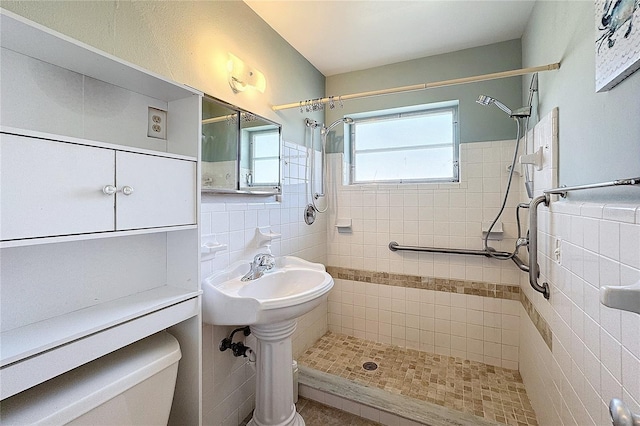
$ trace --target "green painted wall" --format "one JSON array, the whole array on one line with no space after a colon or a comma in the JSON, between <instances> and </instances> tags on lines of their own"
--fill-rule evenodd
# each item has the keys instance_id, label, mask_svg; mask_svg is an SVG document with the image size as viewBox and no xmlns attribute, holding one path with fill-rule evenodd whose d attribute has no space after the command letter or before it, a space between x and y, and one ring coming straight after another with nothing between
<instances>
[{"instance_id":1,"label":"green painted wall","mask_svg":"<svg viewBox=\"0 0 640 426\"><path fill-rule=\"evenodd\" d=\"M521 107L522 77L513 77L505 79L482 82L397 94L379 96L344 102L344 108L325 109L325 122L330 123L344 115L361 112L452 100L459 100L460 134L460 143L514 139L516 135L516 123L494 106L484 107L475 102L479 94L484 94L494 97L513 109ZM358 71L331 76L326 79L326 96L335 96L453 79L510 70L521 68L521 40L512 40L495 44ZM329 144L329 152L342 152L341 144ZM337 134L343 132L339 125Z\"/></svg>"},{"instance_id":2,"label":"green painted wall","mask_svg":"<svg viewBox=\"0 0 640 426\"><path fill-rule=\"evenodd\" d=\"M601 93L595 93L595 41L600 35L596 34L593 2L542 1L536 3L523 38L523 66L530 66L561 61L560 70L540 74L540 84L538 114L542 117L555 107L559 107L559 183L567 186L610 181L621 178L640 176L640 72L636 72L610 91ZM636 187L613 188L576 192L570 198L589 200L627 200L637 202L640 198L640 188ZM636 13L634 29L639 32L640 14Z\"/></svg>"}]
</instances>

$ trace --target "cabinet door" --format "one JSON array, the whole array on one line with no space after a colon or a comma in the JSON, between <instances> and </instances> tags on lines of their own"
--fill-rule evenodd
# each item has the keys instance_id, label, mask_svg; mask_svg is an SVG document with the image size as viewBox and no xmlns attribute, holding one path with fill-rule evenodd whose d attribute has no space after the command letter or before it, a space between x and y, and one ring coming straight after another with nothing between
<instances>
[{"instance_id":1,"label":"cabinet door","mask_svg":"<svg viewBox=\"0 0 640 426\"><path fill-rule=\"evenodd\" d=\"M119 190L116 201L116 230L123 230L196 224L196 163L191 161L175 159L125 152L117 152L116 159L116 174L117 186ZM126 187L131 188L131 192L128 196Z\"/></svg>"},{"instance_id":2,"label":"cabinet door","mask_svg":"<svg viewBox=\"0 0 640 426\"><path fill-rule=\"evenodd\" d=\"M114 185L114 151L105 149L29 137L6 134L0 134L1 191L0 236L3 241L18 239L79 234L114 230L114 196L103 194L103 186Z\"/></svg>"}]
</instances>

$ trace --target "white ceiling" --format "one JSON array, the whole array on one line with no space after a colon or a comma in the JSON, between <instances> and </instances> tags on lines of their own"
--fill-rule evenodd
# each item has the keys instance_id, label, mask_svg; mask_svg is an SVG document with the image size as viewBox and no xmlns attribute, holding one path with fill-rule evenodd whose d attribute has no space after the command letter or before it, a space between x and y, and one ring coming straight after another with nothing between
<instances>
[{"instance_id":1,"label":"white ceiling","mask_svg":"<svg viewBox=\"0 0 640 426\"><path fill-rule=\"evenodd\" d=\"M534 4L535 0L417 0L413 1L393 0L366 0L318 1L296 0L281 1L261 0L244 0L254 11L321 72L326 76L440 54L518 38L522 35Z\"/></svg>"}]
</instances>

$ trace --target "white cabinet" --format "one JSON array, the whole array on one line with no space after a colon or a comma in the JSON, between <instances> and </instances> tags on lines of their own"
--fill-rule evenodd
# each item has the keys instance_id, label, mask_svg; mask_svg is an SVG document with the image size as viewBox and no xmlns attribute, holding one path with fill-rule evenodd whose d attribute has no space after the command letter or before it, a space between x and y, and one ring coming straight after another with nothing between
<instances>
[{"instance_id":1,"label":"white cabinet","mask_svg":"<svg viewBox=\"0 0 640 426\"><path fill-rule=\"evenodd\" d=\"M113 183L115 170L115 152L111 150L5 134L0 134L0 173L2 214L0 218L0 239L4 241L17 239L108 231L114 228L114 200L102 193L102 186Z\"/></svg>"},{"instance_id":2,"label":"white cabinet","mask_svg":"<svg viewBox=\"0 0 640 426\"><path fill-rule=\"evenodd\" d=\"M116 186L118 190L116 201L116 230L125 230L143 228L151 228L167 226L191 225L196 223L196 181L197 177L196 162L127 152L116 152Z\"/></svg>"},{"instance_id":3,"label":"white cabinet","mask_svg":"<svg viewBox=\"0 0 640 426\"><path fill-rule=\"evenodd\" d=\"M83 141L84 145L60 136L51 135L48 139L0 132L0 179L3 188L1 194L2 210L0 232L0 241L13 241L12 246L31 243L20 239L67 236L128 230L151 230L162 227L192 226L196 225L196 184L197 162L193 159L124 151L103 144L99 147L89 145L91 141Z\"/></svg>"},{"instance_id":4,"label":"white cabinet","mask_svg":"<svg viewBox=\"0 0 640 426\"><path fill-rule=\"evenodd\" d=\"M0 63L3 83L0 89L3 112L0 116L0 396L1 400L159 331L167 330L178 339L182 352L169 424L194 425L201 423L201 366L202 348L200 308L199 219L200 188L197 174L200 151L202 93L167 79L0 9ZM166 140L148 136L148 108L166 110ZM62 90L41 91L42 82Z\"/></svg>"}]
</instances>

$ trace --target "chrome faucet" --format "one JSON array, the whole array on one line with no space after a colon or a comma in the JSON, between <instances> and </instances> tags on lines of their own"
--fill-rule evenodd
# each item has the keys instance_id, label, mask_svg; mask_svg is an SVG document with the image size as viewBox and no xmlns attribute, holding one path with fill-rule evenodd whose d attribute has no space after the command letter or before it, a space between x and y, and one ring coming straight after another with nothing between
<instances>
[{"instance_id":1,"label":"chrome faucet","mask_svg":"<svg viewBox=\"0 0 640 426\"><path fill-rule=\"evenodd\" d=\"M257 279L263 276L266 271L270 270L275 267L275 259L273 255L269 254L259 254L255 256L253 261L250 265L250 271L244 276L240 280L244 282Z\"/></svg>"}]
</instances>

